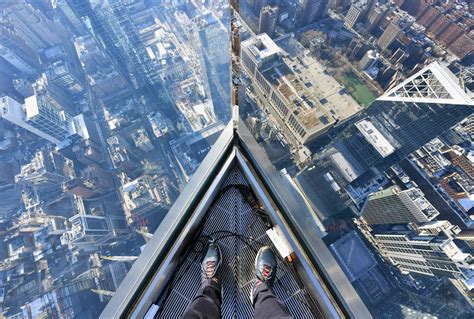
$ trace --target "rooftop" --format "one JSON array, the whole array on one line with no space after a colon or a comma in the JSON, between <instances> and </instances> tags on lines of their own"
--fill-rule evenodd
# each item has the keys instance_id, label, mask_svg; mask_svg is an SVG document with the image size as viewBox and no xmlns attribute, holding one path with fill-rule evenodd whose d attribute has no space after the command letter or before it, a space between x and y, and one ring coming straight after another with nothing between
<instances>
[{"instance_id":1,"label":"rooftop","mask_svg":"<svg viewBox=\"0 0 474 319\"><path fill-rule=\"evenodd\" d=\"M290 113L296 116L299 122L313 135L323 131L329 127L354 115L362 108L345 90L343 86L327 73L323 65L307 53L300 43L291 37L287 37L274 41L267 34L260 34L255 38L251 38L242 42L242 48L248 48L255 59L260 66L259 70L265 79L279 94Z\"/></svg>"},{"instance_id":2,"label":"rooftop","mask_svg":"<svg viewBox=\"0 0 474 319\"><path fill-rule=\"evenodd\" d=\"M369 120L363 120L355 124L358 129L366 139L379 153L382 157L386 157L391 154L396 150L390 143L383 135Z\"/></svg>"},{"instance_id":3,"label":"rooftop","mask_svg":"<svg viewBox=\"0 0 474 319\"><path fill-rule=\"evenodd\" d=\"M266 33L257 35L256 39L251 41L252 45L251 44L250 49L258 60L263 60L281 52L280 48L275 43Z\"/></svg>"},{"instance_id":4,"label":"rooftop","mask_svg":"<svg viewBox=\"0 0 474 319\"><path fill-rule=\"evenodd\" d=\"M344 271L350 280L354 281L367 274L367 271L376 266L377 266L377 262L371 252L365 245L360 237L356 233L355 231L352 231L331 245L330 248Z\"/></svg>"}]
</instances>

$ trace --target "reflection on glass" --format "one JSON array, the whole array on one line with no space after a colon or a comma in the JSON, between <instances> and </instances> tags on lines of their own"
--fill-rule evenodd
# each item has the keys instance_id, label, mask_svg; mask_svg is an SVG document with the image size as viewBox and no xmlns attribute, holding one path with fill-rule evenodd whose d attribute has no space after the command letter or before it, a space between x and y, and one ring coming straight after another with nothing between
<instances>
[{"instance_id":1,"label":"reflection on glass","mask_svg":"<svg viewBox=\"0 0 474 319\"><path fill-rule=\"evenodd\" d=\"M187 218L199 215L197 207L185 208L173 237L186 236L192 245L182 240L169 260L151 260L145 273L162 261L168 273L169 289L154 287L159 292L143 311L160 317L183 312L192 299L180 281L183 277L193 285L199 270L196 244L209 237L204 225L232 243L224 253L236 265L223 282L235 284L224 293L223 317L252 317L252 303L240 299L249 288L251 270L245 262L262 241L275 248L284 241L289 254L278 256L281 270L276 293L294 317L369 314L376 318L471 318L474 314L474 133L472 5L469 1L373 0L20 0L0 0L0 313L4 318L97 318L112 298L132 287L119 287L143 259L148 242L167 224L163 221L187 186L217 173L209 169L205 177L194 174L213 159L214 171L227 168L200 225L183 235ZM218 159L206 156L219 138L230 141ZM232 104L237 104L241 124L230 125ZM232 211L232 220L223 219L218 210L232 201L226 212ZM195 258L188 269L183 265L192 253ZM150 278L140 278L141 288L148 286ZM233 168L223 167L231 155ZM277 201L297 201L299 207Z\"/></svg>"},{"instance_id":2,"label":"reflection on glass","mask_svg":"<svg viewBox=\"0 0 474 319\"><path fill-rule=\"evenodd\" d=\"M6 318L70 317L97 318L177 197L230 119L230 75L229 6L226 2L126 1L61 0L55 1L28 0L24 1L1 1L0 6L0 184L0 310Z\"/></svg>"}]
</instances>

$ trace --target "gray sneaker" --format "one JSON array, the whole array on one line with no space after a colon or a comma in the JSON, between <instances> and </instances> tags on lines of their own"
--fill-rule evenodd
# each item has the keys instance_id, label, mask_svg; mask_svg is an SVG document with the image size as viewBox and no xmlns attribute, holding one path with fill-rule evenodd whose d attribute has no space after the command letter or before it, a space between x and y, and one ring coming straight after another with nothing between
<instances>
[{"instance_id":1,"label":"gray sneaker","mask_svg":"<svg viewBox=\"0 0 474 319\"><path fill-rule=\"evenodd\" d=\"M218 271L220 267L221 263L221 254L220 247L215 243L208 243L207 251L202 260L201 265L201 277L203 281L210 279L215 280L213 281L218 282Z\"/></svg>"},{"instance_id":2,"label":"gray sneaker","mask_svg":"<svg viewBox=\"0 0 474 319\"><path fill-rule=\"evenodd\" d=\"M267 283L271 288L276 277L277 263L276 258L273 252L270 247L266 246L261 247L256 256L255 263L255 267L256 279L253 284L251 292L251 300L253 304L254 298L254 293L258 286L263 283Z\"/></svg>"}]
</instances>

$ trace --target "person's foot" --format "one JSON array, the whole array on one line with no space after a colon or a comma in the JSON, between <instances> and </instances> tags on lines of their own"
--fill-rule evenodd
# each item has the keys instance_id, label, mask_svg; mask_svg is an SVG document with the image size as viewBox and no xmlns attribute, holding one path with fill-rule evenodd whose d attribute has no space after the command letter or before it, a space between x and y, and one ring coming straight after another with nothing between
<instances>
[{"instance_id":1,"label":"person's foot","mask_svg":"<svg viewBox=\"0 0 474 319\"><path fill-rule=\"evenodd\" d=\"M265 246L261 247L257 254L255 261L255 267L256 279L254 282L251 292L251 300L253 304L256 289L263 283L267 283L271 288L276 276L277 265L276 258L273 252L269 246Z\"/></svg>"},{"instance_id":2,"label":"person's foot","mask_svg":"<svg viewBox=\"0 0 474 319\"><path fill-rule=\"evenodd\" d=\"M218 275L218 271L220 267L221 263L221 252L219 246L215 243L209 243L208 245L206 254L203 257L201 264L201 276L203 281L210 279L217 283L219 280Z\"/></svg>"}]
</instances>

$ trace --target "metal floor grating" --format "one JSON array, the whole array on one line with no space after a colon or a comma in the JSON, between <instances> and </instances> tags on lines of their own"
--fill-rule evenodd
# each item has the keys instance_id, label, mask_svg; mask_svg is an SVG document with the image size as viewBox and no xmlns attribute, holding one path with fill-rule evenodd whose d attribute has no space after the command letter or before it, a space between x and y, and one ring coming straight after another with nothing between
<instances>
[{"instance_id":1,"label":"metal floor grating","mask_svg":"<svg viewBox=\"0 0 474 319\"><path fill-rule=\"evenodd\" d=\"M266 233L266 227L263 221L254 208L249 205L239 191L234 188L228 188L209 209L198 241L185 254L186 258L179 268L171 284L172 290L162 304L158 318L180 318L200 286L200 267L201 253L196 251L202 250L203 243L207 241L206 235L212 234L218 231L228 231L252 238L257 241L249 244L234 236L229 236L218 240L223 256L221 278L223 296L221 310L222 318L253 318L253 310L250 300L250 293L252 282L254 278L254 263L256 252L262 244L274 247ZM308 305L304 290L300 289L295 278L294 272L282 261L278 260L277 280L274 285L274 292L287 306L291 314L296 318L314 318ZM241 172L236 167L228 177L223 187L237 184L249 186ZM223 237L224 233L214 234L214 237Z\"/></svg>"}]
</instances>

